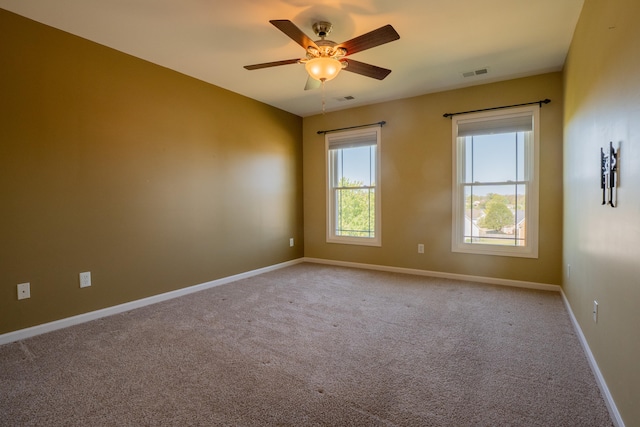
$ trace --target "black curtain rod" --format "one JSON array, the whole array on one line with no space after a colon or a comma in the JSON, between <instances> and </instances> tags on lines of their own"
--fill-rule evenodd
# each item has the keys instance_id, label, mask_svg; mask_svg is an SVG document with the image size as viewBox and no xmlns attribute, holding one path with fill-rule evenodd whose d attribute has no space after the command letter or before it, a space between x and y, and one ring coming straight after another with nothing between
<instances>
[{"instance_id":1,"label":"black curtain rod","mask_svg":"<svg viewBox=\"0 0 640 427\"><path fill-rule=\"evenodd\" d=\"M317 131L317 134L325 134L327 133L339 131L353 129L358 128L367 127L375 125L384 126L386 123L386 121L382 121L370 124L360 125L348 127L336 129L327 130L323 130Z\"/></svg>"},{"instance_id":2,"label":"black curtain rod","mask_svg":"<svg viewBox=\"0 0 640 427\"><path fill-rule=\"evenodd\" d=\"M451 118L452 116L457 115L471 113L486 111L501 109L515 107L535 104L539 104L541 108L543 104L547 104L551 102L549 98L542 100L538 101L519 104L489 108L453 113L446 113L442 116L446 118Z\"/></svg>"}]
</instances>

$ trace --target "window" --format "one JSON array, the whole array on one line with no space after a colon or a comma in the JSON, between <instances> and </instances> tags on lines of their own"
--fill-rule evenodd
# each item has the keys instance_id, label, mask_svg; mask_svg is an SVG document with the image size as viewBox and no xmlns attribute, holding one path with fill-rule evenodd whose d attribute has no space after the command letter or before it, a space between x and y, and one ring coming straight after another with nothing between
<instances>
[{"instance_id":1,"label":"window","mask_svg":"<svg viewBox=\"0 0 640 427\"><path fill-rule=\"evenodd\" d=\"M533 106L454 116L453 121L453 214L452 251L459 252L537 258L538 208L538 140L539 106Z\"/></svg>"},{"instance_id":2,"label":"window","mask_svg":"<svg viewBox=\"0 0 640 427\"><path fill-rule=\"evenodd\" d=\"M368 129L325 134L327 174L327 242L376 246L381 246L380 225L380 207L381 203L379 185L380 128L366 128Z\"/></svg>"}]
</instances>

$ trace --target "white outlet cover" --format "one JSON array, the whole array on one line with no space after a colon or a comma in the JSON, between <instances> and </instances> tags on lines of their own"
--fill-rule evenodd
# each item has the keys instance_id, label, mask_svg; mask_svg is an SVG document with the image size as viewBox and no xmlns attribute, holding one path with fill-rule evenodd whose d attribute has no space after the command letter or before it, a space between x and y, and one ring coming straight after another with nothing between
<instances>
[{"instance_id":1,"label":"white outlet cover","mask_svg":"<svg viewBox=\"0 0 640 427\"><path fill-rule=\"evenodd\" d=\"M83 272L79 274L80 283L80 287L82 288L91 286L91 273L89 272Z\"/></svg>"},{"instance_id":2,"label":"white outlet cover","mask_svg":"<svg viewBox=\"0 0 640 427\"><path fill-rule=\"evenodd\" d=\"M23 283L17 285L17 294L18 300L20 300L30 298L30 283Z\"/></svg>"}]
</instances>

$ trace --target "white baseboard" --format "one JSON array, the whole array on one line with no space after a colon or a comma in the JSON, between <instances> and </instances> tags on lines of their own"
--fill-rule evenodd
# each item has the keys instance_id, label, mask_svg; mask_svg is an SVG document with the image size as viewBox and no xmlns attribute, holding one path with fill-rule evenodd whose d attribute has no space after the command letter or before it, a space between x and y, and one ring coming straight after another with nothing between
<instances>
[{"instance_id":1,"label":"white baseboard","mask_svg":"<svg viewBox=\"0 0 640 427\"><path fill-rule=\"evenodd\" d=\"M550 291L561 292L560 286L556 285L524 281L495 278L488 277L467 275L406 268L360 263L331 260L305 257L302 261L306 262L331 265L356 268L407 274L441 278L476 282L481 283L500 285L524 288Z\"/></svg>"},{"instance_id":2,"label":"white baseboard","mask_svg":"<svg viewBox=\"0 0 640 427\"><path fill-rule=\"evenodd\" d=\"M98 319L164 301L225 284L304 262L302 258L250 271L192 286L121 304L39 325L7 333L0 335L0 345L6 344L56 330Z\"/></svg>"},{"instance_id":3,"label":"white baseboard","mask_svg":"<svg viewBox=\"0 0 640 427\"><path fill-rule=\"evenodd\" d=\"M626 427L606 383L604 378L592 353L580 326L573 312L570 304L564 292L561 289L561 295L577 335L586 355L590 366L595 377L608 410L613 422L616 427Z\"/></svg>"}]
</instances>

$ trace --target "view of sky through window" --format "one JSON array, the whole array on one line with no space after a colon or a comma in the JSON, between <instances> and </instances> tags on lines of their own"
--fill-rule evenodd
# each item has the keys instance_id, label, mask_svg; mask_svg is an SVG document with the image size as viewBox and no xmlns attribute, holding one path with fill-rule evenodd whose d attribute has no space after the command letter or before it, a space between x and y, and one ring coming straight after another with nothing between
<instances>
[{"instance_id":1,"label":"view of sky through window","mask_svg":"<svg viewBox=\"0 0 640 427\"><path fill-rule=\"evenodd\" d=\"M347 148L340 150L340 157L338 161L338 171L337 178L339 182L343 178L347 178L350 183L358 182L365 186L375 185L375 146L364 146L362 147Z\"/></svg>"},{"instance_id":2,"label":"view of sky through window","mask_svg":"<svg viewBox=\"0 0 640 427\"><path fill-rule=\"evenodd\" d=\"M515 182L525 180L525 165L524 132L517 132L499 134L479 135L465 138L465 165L464 182L469 184L476 183L497 183L514 182L514 186L474 186L474 194L485 195L489 193L508 194L516 194Z\"/></svg>"}]
</instances>

